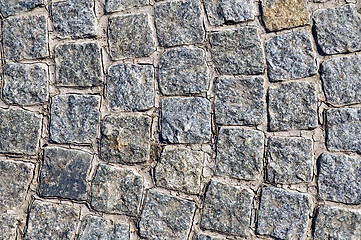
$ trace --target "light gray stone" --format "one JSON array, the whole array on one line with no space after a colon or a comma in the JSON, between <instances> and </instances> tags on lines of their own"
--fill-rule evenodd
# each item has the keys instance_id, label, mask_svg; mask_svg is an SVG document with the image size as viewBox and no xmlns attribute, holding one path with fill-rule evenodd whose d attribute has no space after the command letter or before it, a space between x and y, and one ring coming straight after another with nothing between
<instances>
[{"instance_id":1,"label":"light gray stone","mask_svg":"<svg viewBox=\"0 0 361 240\"><path fill-rule=\"evenodd\" d=\"M0 153L15 153L20 154L35 155L37 151L39 145L40 133L41 128L42 120L41 116L29 111L21 110L8 110L0 109Z\"/></svg>"},{"instance_id":2,"label":"light gray stone","mask_svg":"<svg viewBox=\"0 0 361 240\"><path fill-rule=\"evenodd\" d=\"M147 0L106 0L105 3L105 11L109 13L125 10L130 9L134 7L139 7L144 6L149 4L149 1Z\"/></svg>"},{"instance_id":3,"label":"light gray stone","mask_svg":"<svg viewBox=\"0 0 361 240\"><path fill-rule=\"evenodd\" d=\"M42 15L30 15L28 16L15 17L6 19L2 22L2 42L3 46L4 56L6 60L14 60L16 61L26 59L35 59L44 58L49 56L48 47L48 36L46 20L46 16Z\"/></svg>"},{"instance_id":4,"label":"light gray stone","mask_svg":"<svg viewBox=\"0 0 361 240\"><path fill-rule=\"evenodd\" d=\"M132 216L137 216L142 198L143 188L143 177L133 170L124 170L121 168L104 164L100 164L97 169L91 187L91 205L94 210L108 213L119 214L124 214Z\"/></svg>"},{"instance_id":5,"label":"light gray stone","mask_svg":"<svg viewBox=\"0 0 361 240\"><path fill-rule=\"evenodd\" d=\"M192 219L195 209L195 203L191 201L168 195L153 190L149 190L145 202L139 225L139 233L141 237L154 240L157 239L167 240L180 239L186 239L190 230Z\"/></svg>"},{"instance_id":6,"label":"light gray stone","mask_svg":"<svg viewBox=\"0 0 361 240\"><path fill-rule=\"evenodd\" d=\"M354 4L348 4L343 6L335 8L330 8L323 10L316 11L314 14L314 18L317 41L322 51L327 54L332 54L352 52L356 51L361 50L361 19L360 15L357 11Z\"/></svg>"},{"instance_id":7,"label":"light gray stone","mask_svg":"<svg viewBox=\"0 0 361 240\"><path fill-rule=\"evenodd\" d=\"M162 111L161 128L162 138L166 141L172 143L208 143L211 139L211 117L210 113L211 109L210 102L206 98L196 97L181 98L179 97L174 97L170 98L166 98L162 100Z\"/></svg>"},{"instance_id":8,"label":"light gray stone","mask_svg":"<svg viewBox=\"0 0 361 240\"><path fill-rule=\"evenodd\" d=\"M316 74L317 70L317 66L310 36L306 31L299 31L286 34L279 35L272 38L266 43L266 57L268 68L268 75L271 81L279 81L307 77Z\"/></svg>"},{"instance_id":9,"label":"light gray stone","mask_svg":"<svg viewBox=\"0 0 361 240\"><path fill-rule=\"evenodd\" d=\"M269 103L268 108L270 121L269 126L271 131L281 131L297 129L306 130L316 128L318 123L317 106L317 96L315 84L306 82L289 82L276 87L270 87L268 92L269 96Z\"/></svg>"},{"instance_id":10,"label":"light gray stone","mask_svg":"<svg viewBox=\"0 0 361 240\"><path fill-rule=\"evenodd\" d=\"M154 106L154 70L152 65L121 64L114 65L109 68L107 80L107 97L110 109L124 111L135 111L148 110Z\"/></svg>"},{"instance_id":11,"label":"light gray stone","mask_svg":"<svg viewBox=\"0 0 361 240\"><path fill-rule=\"evenodd\" d=\"M270 187L266 187L262 189L260 208L258 215L257 233L270 236L281 239L306 239L306 235L311 207L311 198L306 194Z\"/></svg>"},{"instance_id":12,"label":"light gray stone","mask_svg":"<svg viewBox=\"0 0 361 240\"><path fill-rule=\"evenodd\" d=\"M193 240L223 240L220 238L214 237L209 235L201 234L196 234L198 235L194 235Z\"/></svg>"},{"instance_id":13,"label":"light gray stone","mask_svg":"<svg viewBox=\"0 0 361 240\"><path fill-rule=\"evenodd\" d=\"M155 40L153 37L153 31L150 27L150 20L149 15L145 13L137 14L117 16L113 16L109 18L108 27L108 39L111 59L116 60L130 58L149 57L155 50Z\"/></svg>"},{"instance_id":14,"label":"light gray stone","mask_svg":"<svg viewBox=\"0 0 361 240\"><path fill-rule=\"evenodd\" d=\"M6 18L7 17L13 15L15 15L22 12L29 11L39 6L44 4L44 0L18 0L14 1L4 0L0 0L0 11L2 16Z\"/></svg>"},{"instance_id":15,"label":"light gray stone","mask_svg":"<svg viewBox=\"0 0 361 240\"><path fill-rule=\"evenodd\" d=\"M204 153L198 151L194 151L187 148L175 146L166 146L161 153L161 157L155 168L155 175L156 185L162 187L170 189L177 191L181 191L186 193L195 194L199 193L200 187L200 180L202 171L202 167L204 159Z\"/></svg>"},{"instance_id":16,"label":"light gray stone","mask_svg":"<svg viewBox=\"0 0 361 240\"><path fill-rule=\"evenodd\" d=\"M233 77L217 77L215 84L216 93L215 106L215 119L218 124L231 125L257 125L262 123L265 113L264 100L264 78L256 77L241 79Z\"/></svg>"},{"instance_id":17,"label":"light gray stone","mask_svg":"<svg viewBox=\"0 0 361 240\"><path fill-rule=\"evenodd\" d=\"M16 233L17 223L18 223L15 215L4 212L0 212L0 239L7 239L12 240L16 239Z\"/></svg>"},{"instance_id":18,"label":"light gray stone","mask_svg":"<svg viewBox=\"0 0 361 240\"><path fill-rule=\"evenodd\" d=\"M3 80L4 84L2 97L6 103L10 104L27 105L32 105L46 102L48 99L48 66L42 63L34 64L9 63L4 66L3 71Z\"/></svg>"},{"instance_id":19,"label":"light gray stone","mask_svg":"<svg viewBox=\"0 0 361 240\"><path fill-rule=\"evenodd\" d=\"M124 115L122 116L109 116L104 119L101 128L100 157L103 161L115 163L125 163L130 164L146 162L150 156L150 135L152 122L151 117L135 115Z\"/></svg>"},{"instance_id":20,"label":"light gray stone","mask_svg":"<svg viewBox=\"0 0 361 240\"><path fill-rule=\"evenodd\" d=\"M323 82L324 89L327 101L335 105L345 105L350 104L361 103L361 67L361 56L349 56L345 57L337 58L327 60L322 63L321 78Z\"/></svg>"},{"instance_id":21,"label":"light gray stone","mask_svg":"<svg viewBox=\"0 0 361 240\"><path fill-rule=\"evenodd\" d=\"M86 177L90 167L92 159L92 155L83 151L54 147L48 147L44 149L43 165L41 169L39 180L39 195L45 197L57 197L66 198L74 200L87 200L87 184Z\"/></svg>"},{"instance_id":22,"label":"light gray stone","mask_svg":"<svg viewBox=\"0 0 361 240\"><path fill-rule=\"evenodd\" d=\"M271 137L268 143L267 162L268 160L267 169L267 181L273 183L293 184L311 181L313 174L313 167L314 163L313 158L313 143L312 139L299 137Z\"/></svg>"},{"instance_id":23,"label":"light gray stone","mask_svg":"<svg viewBox=\"0 0 361 240\"><path fill-rule=\"evenodd\" d=\"M239 179L254 180L259 178L263 167L264 138L264 134L260 131L237 128L222 127L219 132L217 143L217 152L215 170L216 175L225 175Z\"/></svg>"},{"instance_id":24,"label":"light gray stone","mask_svg":"<svg viewBox=\"0 0 361 240\"><path fill-rule=\"evenodd\" d=\"M205 32L202 19L200 2L197 0L181 0L179 1L174 1L162 3L155 6L155 21L158 40L159 44L166 47L181 45L186 44L192 44L203 43L205 36Z\"/></svg>"},{"instance_id":25,"label":"light gray stone","mask_svg":"<svg viewBox=\"0 0 361 240\"><path fill-rule=\"evenodd\" d=\"M97 136L100 119L99 104L100 106L100 97L95 95L88 95L66 94L64 95L58 95L52 98L50 122L50 138L57 143L89 143L95 140Z\"/></svg>"},{"instance_id":26,"label":"light gray stone","mask_svg":"<svg viewBox=\"0 0 361 240\"><path fill-rule=\"evenodd\" d=\"M352 108L345 108L343 109L331 109L326 111L326 144L328 149L332 151L351 151L361 153L361 134L360 136L361 128L361 108L350 109Z\"/></svg>"},{"instance_id":27,"label":"light gray stone","mask_svg":"<svg viewBox=\"0 0 361 240\"><path fill-rule=\"evenodd\" d=\"M178 95L191 94L205 92L208 90L209 84L208 68L206 63L204 50L200 48L190 48L180 47L166 50L160 58L159 69L159 86L162 93L166 95Z\"/></svg>"},{"instance_id":28,"label":"light gray stone","mask_svg":"<svg viewBox=\"0 0 361 240\"><path fill-rule=\"evenodd\" d=\"M264 55L259 37L257 33L257 27L244 27L233 30L227 30L211 33L210 35L211 53L216 67L221 74L233 74L237 75L244 74L248 75L253 74L260 74L264 72Z\"/></svg>"},{"instance_id":29,"label":"light gray stone","mask_svg":"<svg viewBox=\"0 0 361 240\"><path fill-rule=\"evenodd\" d=\"M51 9L53 24L58 38L78 38L91 37L96 36L97 32L96 31L97 20L94 11L94 0L69 0L62 2L56 2L51 4Z\"/></svg>"},{"instance_id":30,"label":"light gray stone","mask_svg":"<svg viewBox=\"0 0 361 240\"><path fill-rule=\"evenodd\" d=\"M251 213L253 194L248 190L232 186L216 181L211 181L209 186L205 195L204 206L202 212L200 227L203 229L218 231L227 234L239 236L248 236L249 230Z\"/></svg>"}]
</instances>

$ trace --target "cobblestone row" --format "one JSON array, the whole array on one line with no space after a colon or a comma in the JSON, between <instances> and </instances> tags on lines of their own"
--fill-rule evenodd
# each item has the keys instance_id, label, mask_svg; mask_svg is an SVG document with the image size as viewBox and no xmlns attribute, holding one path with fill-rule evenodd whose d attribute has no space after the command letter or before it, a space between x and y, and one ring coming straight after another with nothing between
<instances>
[{"instance_id":1,"label":"cobblestone row","mask_svg":"<svg viewBox=\"0 0 361 240\"><path fill-rule=\"evenodd\" d=\"M361 239L361 2L357 0L67 0L0 0L1 28L0 167L0 239L9 240L72 239L76 240L109 239L133 240L138 239L200 240L243 239Z\"/></svg>"}]
</instances>

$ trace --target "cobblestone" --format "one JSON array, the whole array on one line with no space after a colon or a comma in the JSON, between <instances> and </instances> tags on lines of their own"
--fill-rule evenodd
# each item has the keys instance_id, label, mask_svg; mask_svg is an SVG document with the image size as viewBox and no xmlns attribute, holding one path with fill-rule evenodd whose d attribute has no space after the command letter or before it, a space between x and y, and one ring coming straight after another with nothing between
<instances>
[{"instance_id":1,"label":"cobblestone","mask_svg":"<svg viewBox=\"0 0 361 240\"><path fill-rule=\"evenodd\" d=\"M22 12L29 11L43 4L44 4L44 0L20 0L14 1L4 0L0 0L0 10L1 14L3 17L7 17L13 15L15 15Z\"/></svg>"},{"instance_id":2,"label":"cobblestone","mask_svg":"<svg viewBox=\"0 0 361 240\"><path fill-rule=\"evenodd\" d=\"M147 0L106 0L105 3L105 11L110 13L125 10L130 9L134 7L138 7L147 5L150 2Z\"/></svg>"},{"instance_id":3,"label":"cobblestone","mask_svg":"<svg viewBox=\"0 0 361 240\"><path fill-rule=\"evenodd\" d=\"M207 235L201 234L199 234L195 236L194 239L195 240L220 240L222 239L218 238Z\"/></svg>"},{"instance_id":4,"label":"cobblestone","mask_svg":"<svg viewBox=\"0 0 361 240\"><path fill-rule=\"evenodd\" d=\"M3 239L15 239L16 237L16 230L17 220L15 216L5 212L1 212L0 219L0 238Z\"/></svg>"}]
</instances>

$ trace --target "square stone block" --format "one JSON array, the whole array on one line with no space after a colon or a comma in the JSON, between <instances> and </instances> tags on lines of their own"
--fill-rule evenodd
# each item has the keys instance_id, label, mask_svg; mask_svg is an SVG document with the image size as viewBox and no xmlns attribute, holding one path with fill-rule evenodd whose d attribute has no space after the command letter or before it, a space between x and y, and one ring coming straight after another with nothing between
<instances>
[{"instance_id":1,"label":"square stone block","mask_svg":"<svg viewBox=\"0 0 361 240\"><path fill-rule=\"evenodd\" d=\"M139 7L144 6L149 4L149 1L147 0L107 0L105 1L105 5L104 7L106 12L110 13L130 9L134 7Z\"/></svg>"},{"instance_id":2,"label":"square stone block","mask_svg":"<svg viewBox=\"0 0 361 240\"><path fill-rule=\"evenodd\" d=\"M18 0L14 1L4 0L0 0L0 11L2 16L6 18L7 17L13 15L15 15L22 12L29 11L39 6L44 4L44 0Z\"/></svg>"}]
</instances>

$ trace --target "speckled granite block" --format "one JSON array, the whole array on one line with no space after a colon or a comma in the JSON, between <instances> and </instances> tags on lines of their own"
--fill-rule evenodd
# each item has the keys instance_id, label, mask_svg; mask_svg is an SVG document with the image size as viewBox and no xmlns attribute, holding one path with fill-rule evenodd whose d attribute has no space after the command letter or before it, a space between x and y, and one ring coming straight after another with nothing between
<instances>
[{"instance_id":1,"label":"speckled granite block","mask_svg":"<svg viewBox=\"0 0 361 240\"><path fill-rule=\"evenodd\" d=\"M135 7L139 7L144 6L149 4L149 0L107 0L105 1L105 5L104 7L106 12L110 13L130 9Z\"/></svg>"},{"instance_id":2,"label":"speckled granite block","mask_svg":"<svg viewBox=\"0 0 361 240\"><path fill-rule=\"evenodd\" d=\"M0 10L1 14L3 17L7 17L13 15L20 14L18 13L29 11L35 8L44 4L44 0L14 0L16 1L10 0L0 0Z\"/></svg>"}]
</instances>

